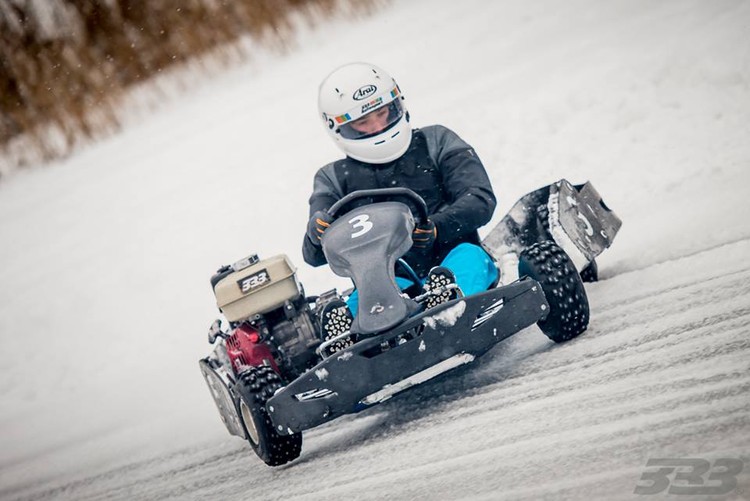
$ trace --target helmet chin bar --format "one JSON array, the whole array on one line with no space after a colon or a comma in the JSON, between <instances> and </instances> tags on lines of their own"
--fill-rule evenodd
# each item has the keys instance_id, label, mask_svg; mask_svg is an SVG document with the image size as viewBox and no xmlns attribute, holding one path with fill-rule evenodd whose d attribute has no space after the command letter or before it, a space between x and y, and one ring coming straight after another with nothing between
<instances>
[{"instance_id":1,"label":"helmet chin bar","mask_svg":"<svg viewBox=\"0 0 750 501\"><path fill-rule=\"evenodd\" d=\"M386 131L376 136L365 139L349 140L338 136L336 143L347 156L366 163L383 164L396 160L406 152L411 142L412 130L406 116L403 116L397 124Z\"/></svg>"}]
</instances>

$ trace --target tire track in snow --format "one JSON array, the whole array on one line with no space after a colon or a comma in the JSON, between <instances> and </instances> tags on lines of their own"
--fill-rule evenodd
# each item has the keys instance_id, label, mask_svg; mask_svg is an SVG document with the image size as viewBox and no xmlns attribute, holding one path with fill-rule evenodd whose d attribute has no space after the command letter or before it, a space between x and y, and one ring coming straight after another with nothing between
<instances>
[{"instance_id":1,"label":"tire track in snow","mask_svg":"<svg viewBox=\"0 0 750 501\"><path fill-rule=\"evenodd\" d=\"M442 479L441 495L451 499L463 498L466 494L462 489L474 483L482 486L482 490L493 492L497 499L504 498L494 488L492 478L503 478L496 487L501 488L509 481L506 470L521 466L533 466L536 472L547 470L542 464L568 461L586 463L589 456L622 458L623 451L640 451L656 440L676 440L703 434L706 429L720 427L735 428L748 426L748 405L741 406L734 400L734 408L724 408L713 412L709 406L686 408L682 417L668 411L652 416L618 420L614 426L608 423L596 425L586 423L580 426L581 431L572 434L568 429L559 430L553 435L531 432L516 441L511 435L505 440L482 441L481 448L455 449L452 455L440 455L433 460L408 462L390 461L386 468L368 470L369 478L359 482L363 499L377 499L389 492L388 486L396 485L404 486L404 499L430 499L422 487L409 489L417 478ZM323 498L337 498L350 487L345 480L347 471L343 469L341 480L329 479L318 493ZM522 485L532 485L546 479L533 478L525 479L521 473L514 471L513 480ZM296 494L305 498L304 490L298 493L287 491L287 499L295 499ZM402 457L401 448L389 450L394 458ZM642 468L640 460L635 469Z\"/></svg>"},{"instance_id":2,"label":"tire track in snow","mask_svg":"<svg viewBox=\"0 0 750 501\"><path fill-rule=\"evenodd\" d=\"M666 436L677 427L693 426L696 430L708 424L711 428L721 420L733 426L740 424L747 426L748 404L736 398L747 393L750 383L746 371L735 373L744 376L742 380L735 381L734 388L727 388L721 373L708 378L712 383L706 388L695 387L695 383L700 381L693 377L681 381L674 387L678 389L673 398L666 400L659 395L673 393L671 384L658 384L658 392L647 392L648 402L628 394L626 400L618 396L612 397L612 402L600 402L601 412L587 414L586 419L580 420L571 428L543 421L550 424L546 428L537 426L526 428L523 434L507 434L494 440L484 440L482 449L497 449L534 441L540 441L539 449L545 444L560 444L560 436L577 428L586 429L585 435L591 442L591 450L599 449L610 441L612 450L633 442L633 435L642 435L642 429L648 424L650 434L661 432ZM553 405L546 401L534 403L538 411L553 415L561 410L555 407L577 405L578 395L571 395L570 402L562 403L552 399ZM503 423L505 416L501 413L488 413L490 422L478 422L472 419L472 425L485 430L494 423ZM407 449L435 434L441 435L438 423L431 423L421 436L414 437L415 444L406 444ZM515 413L537 414L529 411L529 405L521 406L511 403L506 414L511 415ZM575 444L575 450L582 455L588 450L585 441ZM450 416L449 422L460 422L468 416ZM454 454L461 456L463 451L469 456L473 452L453 449ZM391 468L381 471L372 471L373 475L386 474ZM618 418L613 426L608 424L613 415ZM631 387L630 381L623 381L624 387ZM478 406L471 405L471 411L479 411ZM390 465L404 469L410 465ZM637 375L642 379L647 379L649 375ZM597 428L601 428L601 436L597 436ZM695 433L691 430L684 432L688 435ZM647 443L654 437L644 439ZM675 408L682 410L675 414Z\"/></svg>"},{"instance_id":3,"label":"tire track in snow","mask_svg":"<svg viewBox=\"0 0 750 501\"><path fill-rule=\"evenodd\" d=\"M719 243L676 256L659 260L640 266L634 266L630 267L626 265L622 265L615 271L611 274L605 272L600 277L600 281L604 282L625 274L646 271L654 267L697 256L735 246L750 244L750 235L741 235L741 236Z\"/></svg>"},{"instance_id":4,"label":"tire track in snow","mask_svg":"<svg viewBox=\"0 0 750 501\"><path fill-rule=\"evenodd\" d=\"M750 276L750 268L725 274L714 276L698 283L694 281L670 284L656 291L651 290L646 294L638 294L630 295L620 298L616 301L602 304L596 302L596 298L591 302L595 304L594 313L600 320L612 317L626 318L625 312L650 312L657 311L665 305L665 301L653 302L654 297L665 299L672 297L692 303L700 302L704 304L717 303L736 295L747 295L749 287L748 280ZM667 301L665 306L676 307L680 307L682 302ZM721 286L706 290L706 286L721 284ZM734 278L728 284L721 283L728 278Z\"/></svg>"}]
</instances>

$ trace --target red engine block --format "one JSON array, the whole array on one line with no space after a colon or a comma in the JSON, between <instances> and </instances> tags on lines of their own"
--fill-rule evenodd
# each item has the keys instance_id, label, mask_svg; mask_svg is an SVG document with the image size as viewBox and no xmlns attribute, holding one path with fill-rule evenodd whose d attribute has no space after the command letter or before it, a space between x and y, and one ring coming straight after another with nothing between
<instances>
[{"instance_id":1,"label":"red engine block","mask_svg":"<svg viewBox=\"0 0 750 501\"><path fill-rule=\"evenodd\" d=\"M265 365L269 365L278 373L279 369L267 345L260 342L260 336L256 329L244 324L236 328L226 341L227 351L233 369L237 375L248 367L257 367Z\"/></svg>"}]
</instances>

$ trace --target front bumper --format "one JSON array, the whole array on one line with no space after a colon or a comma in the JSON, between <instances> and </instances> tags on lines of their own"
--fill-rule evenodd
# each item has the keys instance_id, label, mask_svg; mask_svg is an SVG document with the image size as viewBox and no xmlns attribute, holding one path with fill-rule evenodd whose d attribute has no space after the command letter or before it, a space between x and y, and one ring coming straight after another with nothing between
<instances>
[{"instance_id":1,"label":"front bumper","mask_svg":"<svg viewBox=\"0 0 750 501\"><path fill-rule=\"evenodd\" d=\"M281 434L290 434L314 427L345 414L356 412L387 399L399 392L458 366L472 361L500 341L545 317L549 306L537 281L526 278L512 284L446 303L409 319L401 325L372 338L366 339L328 358L276 393L267 403L267 408L276 431Z\"/></svg>"}]
</instances>

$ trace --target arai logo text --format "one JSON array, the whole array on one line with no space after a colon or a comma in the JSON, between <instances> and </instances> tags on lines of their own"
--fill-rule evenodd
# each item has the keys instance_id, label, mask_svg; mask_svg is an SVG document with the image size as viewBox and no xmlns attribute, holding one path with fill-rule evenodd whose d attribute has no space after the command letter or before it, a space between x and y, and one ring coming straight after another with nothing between
<instances>
[{"instance_id":1,"label":"arai logo text","mask_svg":"<svg viewBox=\"0 0 750 501\"><path fill-rule=\"evenodd\" d=\"M377 91L377 86L370 84L362 87L357 90L353 95L353 100L362 100L372 95Z\"/></svg>"}]
</instances>

